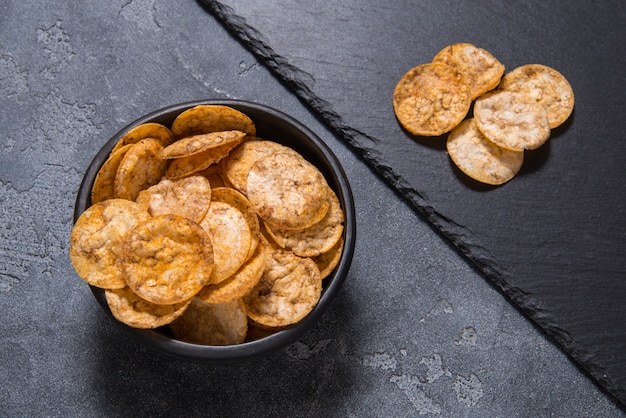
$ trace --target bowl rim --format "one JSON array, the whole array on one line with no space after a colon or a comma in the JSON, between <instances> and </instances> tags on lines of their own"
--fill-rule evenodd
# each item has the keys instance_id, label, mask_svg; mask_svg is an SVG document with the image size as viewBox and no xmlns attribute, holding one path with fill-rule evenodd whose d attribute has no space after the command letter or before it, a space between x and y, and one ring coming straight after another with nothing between
<instances>
[{"instance_id":1,"label":"bowl rim","mask_svg":"<svg viewBox=\"0 0 626 418\"><path fill-rule=\"evenodd\" d=\"M328 308L347 277L354 253L356 238L356 213L352 191L345 172L336 156L321 138L301 122L288 114L267 105L251 101L235 99L205 99L178 103L155 110L127 124L108 140L94 156L87 169L79 187L74 208L73 223L91 205L90 192L96 175L115 144L123 134L133 127L148 122L159 122L168 125L168 121L185 110L200 105L221 105L233 107L248 115L256 123L255 118L264 117L276 122L284 123L292 131L307 138L311 142L306 146L315 148L316 158L321 160L328 167L324 169L332 178L327 180L336 186L332 188L337 194L345 213L344 230L344 248L340 260L333 273L325 279L320 299L315 307L307 316L297 323L275 333L257 340L226 346L211 346L189 343L175 339L156 330L134 328L116 320L113 316L106 301L104 290L90 285L91 292L104 311L124 332L151 349L182 359L197 362L208 362L227 363L253 359L277 350L294 342L315 325Z\"/></svg>"}]
</instances>

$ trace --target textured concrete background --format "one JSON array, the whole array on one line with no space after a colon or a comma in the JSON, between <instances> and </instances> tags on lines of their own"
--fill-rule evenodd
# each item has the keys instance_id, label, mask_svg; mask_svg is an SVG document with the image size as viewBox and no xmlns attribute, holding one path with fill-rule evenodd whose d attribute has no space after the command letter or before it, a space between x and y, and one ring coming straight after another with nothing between
<instances>
[{"instance_id":1,"label":"textured concrete background","mask_svg":"<svg viewBox=\"0 0 626 418\"><path fill-rule=\"evenodd\" d=\"M0 294L0 416L210 415L303 416L623 416L616 404L462 260L341 143L300 102L193 1L173 3L159 0L67 1L56 0L45 2L6 0L0 3ZM146 113L174 103L205 98L235 98L263 102L299 118L321 136L338 155L353 186L359 223L355 258L343 291L317 327L296 343L257 362L224 366L208 366L179 361L149 350L122 334L100 309L85 283L74 273L67 255L74 200L83 172L100 146L123 126Z\"/></svg>"}]
</instances>

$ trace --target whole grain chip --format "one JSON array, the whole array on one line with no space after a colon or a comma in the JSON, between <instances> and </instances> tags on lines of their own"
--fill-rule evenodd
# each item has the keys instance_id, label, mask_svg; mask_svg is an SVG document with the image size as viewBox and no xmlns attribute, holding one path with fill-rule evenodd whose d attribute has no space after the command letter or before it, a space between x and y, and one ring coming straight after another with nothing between
<instances>
[{"instance_id":1,"label":"whole grain chip","mask_svg":"<svg viewBox=\"0 0 626 418\"><path fill-rule=\"evenodd\" d=\"M269 155L257 161L250 170L247 180L247 196L254 209L261 219L275 227L289 229L301 229L306 228L320 221L326 214L330 205L328 193L329 188L324 177L317 168L300 156L292 153L278 153Z\"/></svg>"},{"instance_id":2,"label":"whole grain chip","mask_svg":"<svg viewBox=\"0 0 626 418\"><path fill-rule=\"evenodd\" d=\"M112 152L103 164L97 174L92 187L91 196L91 203L94 204L115 197L115 180L119 166L125 154L132 145L128 144Z\"/></svg>"},{"instance_id":3,"label":"whole grain chip","mask_svg":"<svg viewBox=\"0 0 626 418\"><path fill-rule=\"evenodd\" d=\"M461 122L469 110L471 105L470 87L463 73L449 65L438 63L426 63L413 68L403 75L396 86L393 95L393 105L396 116L401 125L409 132L414 135L429 136L438 136L448 132Z\"/></svg>"},{"instance_id":4,"label":"whole grain chip","mask_svg":"<svg viewBox=\"0 0 626 418\"><path fill-rule=\"evenodd\" d=\"M174 141L174 136L170 129L163 125L158 123L151 122L149 123L144 123L132 128L121 137L113 148L112 153L123 146L136 143L143 139L150 138L158 139L164 147L168 145Z\"/></svg>"},{"instance_id":5,"label":"whole grain chip","mask_svg":"<svg viewBox=\"0 0 626 418\"><path fill-rule=\"evenodd\" d=\"M511 91L521 93L543 105L547 108L547 112L550 128L555 128L560 125L568 119L573 110L575 100L573 89L565 77L556 70L547 66L539 64L529 64L518 67L505 75L499 88L503 90Z\"/></svg>"},{"instance_id":6,"label":"whole grain chip","mask_svg":"<svg viewBox=\"0 0 626 418\"><path fill-rule=\"evenodd\" d=\"M131 200L135 200L141 190L143 190L159 182L165 173L166 167L166 160L161 159L161 153L163 146L159 140L152 138L148 138L140 141L130 147L122 159L116 174L115 183L115 191L116 197Z\"/></svg>"},{"instance_id":7,"label":"whole grain chip","mask_svg":"<svg viewBox=\"0 0 626 418\"><path fill-rule=\"evenodd\" d=\"M173 143L165 148L162 153L162 157L166 159L172 159L184 157L192 155L218 147L230 144L233 148L240 143L246 134L243 132L235 130L224 131L201 134L185 137Z\"/></svg>"},{"instance_id":8,"label":"whole grain chip","mask_svg":"<svg viewBox=\"0 0 626 418\"><path fill-rule=\"evenodd\" d=\"M330 250L324 253L312 258L312 259L317 265L320 271L320 275L322 280L328 277L332 273L339 263L343 250L344 239L342 237Z\"/></svg>"},{"instance_id":9,"label":"whole grain chip","mask_svg":"<svg viewBox=\"0 0 626 418\"><path fill-rule=\"evenodd\" d=\"M489 91L498 86L505 69L504 65L497 60L491 53L484 49L469 43L459 43L448 46L443 49L433 58L433 62L446 64L455 68L464 73L470 88L470 96L472 100Z\"/></svg>"},{"instance_id":10,"label":"whole grain chip","mask_svg":"<svg viewBox=\"0 0 626 418\"><path fill-rule=\"evenodd\" d=\"M241 192L247 194L247 177L250 170L254 163L263 157L280 152L295 152L290 148L272 141L258 138L257 139L247 140L238 145L221 163L223 173L233 186Z\"/></svg>"},{"instance_id":11,"label":"whole grain chip","mask_svg":"<svg viewBox=\"0 0 626 418\"><path fill-rule=\"evenodd\" d=\"M248 323L244 304L240 299L220 304L213 304L202 301L194 297L189 307L180 317L169 325L176 339L196 344L218 346L238 344L244 342L247 333Z\"/></svg>"},{"instance_id":12,"label":"whole grain chip","mask_svg":"<svg viewBox=\"0 0 626 418\"><path fill-rule=\"evenodd\" d=\"M512 179L519 171L522 165L524 157L524 152L502 148L485 138L476 125L474 119L468 119L463 122L450 133L447 140L447 150L450 157L457 167L468 176L483 183L494 185L500 185Z\"/></svg>"},{"instance_id":13,"label":"whole grain chip","mask_svg":"<svg viewBox=\"0 0 626 418\"><path fill-rule=\"evenodd\" d=\"M322 220L306 229L294 230L275 228L267 225L267 231L278 245L289 250L302 257L314 257L330 250L342 237L343 231L344 214L339 201L333 190L329 188L328 193L330 200L330 206L328 212Z\"/></svg>"},{"instance_id":14,"label":"whole grain chip","mask_svg":"<svg viewBox=\"0 0 626 418\"><path fill-rule=\"evenodd\" d=\"M171 160L166 172L166 176L171 179L175 179L180 178L206 170L212 165L218 162L225 157L226 157L236 144L225 144L220 146L208 149L205 151L184 157Z\"/></svg>"},{"instance_id":15,"label":"whole grain chip","mask_svg":"<svg viewBox=\"0 0 626 418\"><path fill-rule=\"evenodd\" d=\"M119 321L134 328L151 329L166 325L170 323L183 314L190 304L191 299L170 305L157 304L146 301L137 295L127 287L120 289L109 289L105 290L105 297L112 314Z\"/></svg>"},{"instance_id":16,"label":"whole grain chip","mask_svg":"<svg viewBox=\"0 0 626 418\"><path fill-rule=\"evenodd\" d=\"M92 286L111 289L122 288L126 286L122 271L121 257L123 253L122 244L125 235L138 224L149 219L150 215L134 202L121 199L110 199L93 205L80 215L72 229L70 237L70 258L74 268L80 277Z\"/></svg>"},{"instance_id":17,"label":"whole grain chip","mask_svg":"<svg viewBox=\"0 0 626 418\"><path fill-rule=\"evenodd\" d=\"M547 141L550 135L550 128L545 107L534 100L530 100L520 93L501 90L496 90L479 97L476 101L474 107L474 117L478 128L487 139L504 148L519 151L537 149Z\"/></svg>"},{"instance_id":18,"label":"whole grain chip","mask_svg":"<svg viewBox=\"0 0 626 418\"><path fill-rule=\"evenodd\" d=\"M208 303L222 303L243 297L246 294L253 289L260 279L264 269L268 252L268 243L263 238L257 247L255 252L241 267L237 272L218 284L207 284L199 291L196 297Z\"/></svg>"},{"instance_id":19,"label":"whole grain chip","mask_svg":"<svg viewBox=\"0 0 626 418\"><path fill-rule=\"evenodd\" d=\"M139 205L145 208L153 216L168 214L174 214L182 216L198 223L203 219L207 212L211 201L211 187L208 179L202 176L192 176L175 180L163 179L155 185L147 189L140 192L136 200Z\"/></svg>"},{"instance_id":20,"label":"whole grain chip","mask_svg":"<svg viewBox=\"0 0 626 418\"><path fill-rule=\"evenodd\" d=\"M176 215L161 215L152 218L136 227L127 234L123 244L123 269L128 286L140 297L156 304L173 304L189 299L209 282L213 265L213 251L211 241L204 230L196 223L186 218Z\"/></svg>"},{"instance_id":21,"label":"whole grain chip","mask_svg":"<svg viewBox=\"0 0 626 418\"><path fill-rule=\"evenodd\" d=\"M248 316L252 321L265 327L283 327L297 322L304 318L317 304L321 295L322 283L318 266L309 258L302 258L295 255L291 252L271 247L270 251L262 277L253 290L244 297Z\"/></svg>"},{"instance_id":22,"label":"whole grain chip","mask_svg":"<svg viewBox=\"0 0 626 418\"><path fill-rule=\"evenodd\" d=\"M238 130L253 136L256 134L256 128L254 122L245 114L229 106L217 105L200 105L186 110L176 117L172 124L171 129L176 139L183 138L189 136L221 131Z\"/></svg>"},{"instance_id":23,"label":"whole grain chip","mask_svg":"<svg viewBox=\"0 0 626 418\"><path fill-rule=\"evenodd\" d=\"M248 221L247 208L228 195L228 191L233 189L218 189L212 189L212 200L208 212L200 224L212 239L213 244L215 267L212 273L210 283L218 283L226 279L236 272L248 258L253 240L253 235Z\"/></svg>"}]
</instances>

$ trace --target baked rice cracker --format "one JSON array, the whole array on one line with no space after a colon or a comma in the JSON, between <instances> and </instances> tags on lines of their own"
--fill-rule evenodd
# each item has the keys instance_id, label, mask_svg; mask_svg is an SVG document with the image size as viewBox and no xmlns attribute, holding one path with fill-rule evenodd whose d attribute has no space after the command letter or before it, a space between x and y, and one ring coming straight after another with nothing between
<instances>
[{"instance_id":1,"label":"baked rice cracker","mask_svg":"<svg viewBox=\"0 0 626 418\"><path fill-rule=\"evenodd\" d=\"M472 100L489 91L498 86L505 69L504 65L497 60L491 53L484 49L469 43L459 43L450 45L438 52L433 59L433 62L446 64L455 68L464 73L470 88L470 96Z\"/></svg>"},{"instance_id":2,"label":"baked rice cracker","mask_svg":"<svg viewBox=\"0 0 626 418\"><path fill-rule=\"evenodd\" d=\"M170 129L161 124L152 122L141 124L132 128L121 137L115 145L111 152L114 152L123 146L136 143L143 139L150 138L155 138L159 140L164 147L168 145L174 141L174 136Z\"/></svg>"},{"instance_id":3,"label":"baked rice cracker","mask_svg":"<svg viewBox=\"0 0 626 418\"><path fill-rule=\"evenodd\" d=\"M128 144L113 151L102 165L95 178L91 193L91 203L94 204L115 197L115 180L119 166L125 154L131 146L133 144Z\"/></svg>"},{"instance_id":4,"label":"baked rice cracker","mask_svg":"<svg viewBox=\"0 0 626 418\"><path fill-rule=\"evenodd\" d=\"M493 185L500 185L510 180L520 171L524 158L524 152L511 150L503 148L486 139L477 127L473 118L464 121L449 134L446 145L449 156L457 167L468 176L480 182Z\"/></svg>"},{"instance_id":5,"label":"baked rice cracker","mask_svg":"<svg viewBox=\"0 0 626 418\"><path fill-rule=\"evenodd\" d=\"M301 258L291 252L269 246L271 248L263 274L258 284L243 298L249 319L264 327L274 328L287 326L298 322L306 316L317 304L321 295L322 283L318 266L309 258Z\"/></svg>"},{"instance_id":6,"label":"baked rice cracker","mask_svg":"<svg viewBox=\"0 0 626 418\"><path fill-rule=\"evenodd\" d=\"M226 157L236 144L227 143L223 145L211 148L205 151L188 156L171 160L165 174L167 178L174 179L182 178L205 170L214 164Z\"/></svg>"},{"instance_id":7,"label":"baked rice cracker","mask_svg":"<svg viewBox=\"0 0 626 418\"><path fill-rule=\"evenodd\" d=\"M189 136L221 131L238 130L252 136L256 136L256 128L254 122L245 114L229 106L217 105L199 105L186 110L177 116L172 123L171 129L176 139L180 139Z\"/></svg>"},{"instance_id":8,"label":"baked rice cracker","mask_svg":"<svg viewBox=\"0 0 626 418\"><path fill-rule=\"evenodd\" d=\"M191 298L205 285L209 282L213 265L213 251L211 241L205 231L196 223L186 218L176 215L161 215L152 218L138 225L127 234L123 243L123 269L127 284L138 296L155 304L174 304Z\"/></svg>"},{"instance_id":9,"label":"baked rice cracker","mask_svg":"<svg viewBox=\"0 0 626 418\"><path fill-rule=\"evenodd\" d=\"M439 63L428 63L414 67L402 76L394 89L393 98L393 108L399 122L410 134L422 136L439 136L453 129L457 124L461 122L469 110L471 105L470 87L464 74L458 70L448 65Z\"/></svg>"},{"instance_id":10,"label":"baked rice cracker","mask_svg":"<svg viewBox=\"0 0 626 418\"><path fill-rule=\"evenodd\" d=\"M560 125L568 119L573 110L575 101L573 89L566 78L556 70L547 66L539 64L528 64L516 68L504 76L499 88L503 90L518 92L540 103L546 107L550 128L554 129Z\"/></svg>"},{"instance_id":11,"label":"baked rice cracker","mask_svg":"<svg viewBox=\"0 0 626 418\"><path fill-rule=\"evenodd\" d=\"M306 228L320 221L326 214L330 206L330 202L328 194L329 186L319 169L300 156L292 153L286 153L271 154L256 161L250 170L247 179L247 196L255 211L262 220L275 227L287 229L301 229Z\"/></svg>"},{"instance_id":12,"label":"baked rice cracker","mask_svg":"<svg viewBox=\"0 0 626 418\"><path fill-rule=\"evenodd\" d=\"M157 304L149 302L135 294L130 288L125 287L121 289L109 289L105 290L105 295L107 303L113 315L118 321L135 328L148 329L152 329L169 324L177 318L181 316L188 307L192 299L169 305Z\"/></svg>"},{"instance_id":13,"label":"baked rice cracker","mask_svg":"<svg viewBox=\"0 0 626 418\"><path fill-rule=\"evenodd\" d=\"M193 298L189 307L180 317L169 325L176 339L196 344L215 346L234 345L245 341L248 325L245 307L241 299L234 300L220 304L213 304L205 302L197 298Z\"/></svg>"},{"instance_id":14,"label":"baked rice cracker","mask_svg":"<svg viewBox=\"0 0 626 418\"><path fill-rule=\"evenodd\" d=\"M173 159L185 157L192 155L222 146L231 145L233 148L240 143L246 134L243 132L235 130L229 131L221 131L194 135L182 138L163 149L162 156L165 159Z\"/></svg>"},{"instance_id":15,"label":"baked rice cracker","mask_svg":"<svg viewBox=\"0 0 626 418\"><path fill-rule=\"evenodd\" d=\"M124 288L126 284L122 271L121 257L123 253L122 245L125 235L138 224L149 219L150 215L137 204L131 201L122 199L109 199L93 205L83 212L77 220L71 231L69 252L72 265L80 277L92 286L111 289Z\"/></svg>"},{"instance_id":16,"label":"baked rice cracker","mask_svg":"<svg viewBox=\"0 0 626 418\"><path fill-rule=\"evenodd\" d=\"M146 138L132 145L125 154L121 161L116 174L114 187L116 197L135 201L139 192L159 182L165 173L167 162L161 158L161 153L163 146L159 140L152 138Z\"/></svg>"},{"instance_id":17,"label":"baked rice cracker","mask_svg":"<svg viewBox=\"0 0 626 418\"><path fill-rule=\"evenodd\" d=\"M331 248L327 251L315 257L311 257L318 267L320 271L320 276L322 280L326 279L335 269L341 260L341 256L343 252L344 239L342 236L338 242Z\"/></svg>"},{"instance_id":18,"label":"baked rice cracker","mask_svg":"<svg viewBox=\"0 0 626 418\"><path fill-rule=\"evenodd\" d=\"M474 105L474 117L477 127L487 139L504 148L519 151L537 149L548 140L551 132L545 107L533 100L528 99L524 94L501 90L495 90L478 98Z\"/></svg>"},{"instance_id":19,"label":"baked rice cracker","mask_svg":"<svg viewBox=\"0 0 626 418\"><path fill-rule=\"evenodd\" d=\"M158 183L140 192L136 200L139 205L145 208L153 216L168 214L174 214L182 216L198 223L203 219L207 212L211 202L211 186L208 179L202 176L193 175L182 179L170 180L164 178Z\"/></svg>"},{"instance_id":20,"label":"baked rice cracker","mask_svg":"<svg viewBox=\"0 0 626 418\"><path fill-rule=\"evenodd\" d=\"M328 251L342 238L343 230L344 214L339 201L334 191L329 188L328 191L330 206L324 218L317 223L305 229L293 230L287 229L275 228L270 225L266 225L267 230L277 244L284 248L292 251L297 255L303 257L315 257Z\"/></svg>"}]
</instances>

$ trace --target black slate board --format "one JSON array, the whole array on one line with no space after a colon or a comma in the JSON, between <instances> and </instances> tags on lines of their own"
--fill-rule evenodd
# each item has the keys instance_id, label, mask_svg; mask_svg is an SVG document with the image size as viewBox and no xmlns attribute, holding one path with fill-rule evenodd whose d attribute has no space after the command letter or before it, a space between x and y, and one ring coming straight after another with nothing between
<instances>
[{"instance_id":1,"label":"black slate board","mask_svg":"<svg viewBox=\"0 0 626 418\"><path fill-rule=\"evenodd\" d=\"M532 0L513 2L451 0L447 2L351 0L321 4L305 1L246 2L242 0L200 1L331 126L451 244L537 324L618 401L626 405L626 217L626 52L622 44L626 38L626 4L620 0L597 2L578 0L557 3ZM445 138L415 138L404 132L396 121L391 104L391 94L398 79L410 68L429 61L442 47L457 42L469 42L492 52L509 70L526 63L541 63L557 69L567 77L575 91L576 107L567 123L553 131L550 141L538 150L526 153L524 165L517 177L501 187L488 187L469 180L452 166L445 151Z\"/></svg>"}]
</instances>

